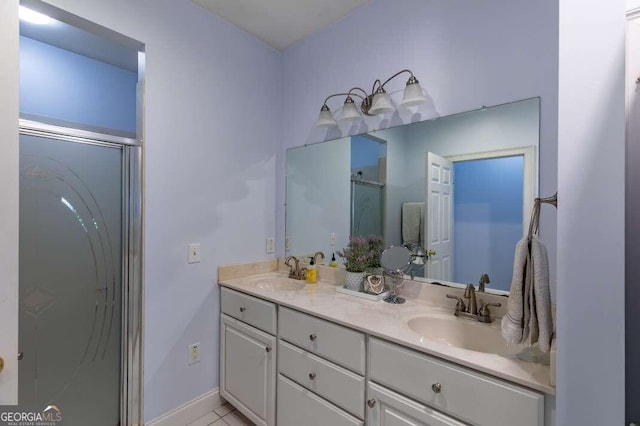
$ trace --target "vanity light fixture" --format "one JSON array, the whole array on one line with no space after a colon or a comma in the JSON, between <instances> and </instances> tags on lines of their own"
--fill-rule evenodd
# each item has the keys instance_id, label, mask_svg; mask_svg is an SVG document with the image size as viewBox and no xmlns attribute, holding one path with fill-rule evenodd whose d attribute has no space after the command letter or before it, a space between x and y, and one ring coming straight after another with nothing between
<instances>
[{"instance_id":1,"label":"vanity light fixture","mask_svg":"<svg viewBox=\"0 0 640 426\"><path fill-rule=\"evenodd\" d=\"M322 105L316 126L321 127L336 127L338 124L327 104L328 100L334 97L342 96L346 96L343 106L342 113L338 120L342 121L359 121L362 117L360 111L367 116L373 116L394 111L395 107L390 96L384 89L385 85L393 79L403 73L409 73L410 75L405 87L402 101L400 105L404 107L409 107L423 104L427 101L419 82L411 70L405 69L395 74L382 83L378 78L373 84L371 95L359 87L355 87L346 92L333 94L327 97ZM360 98L360 107L359 110L353 97Z\"/></svg>"}]
</instances>

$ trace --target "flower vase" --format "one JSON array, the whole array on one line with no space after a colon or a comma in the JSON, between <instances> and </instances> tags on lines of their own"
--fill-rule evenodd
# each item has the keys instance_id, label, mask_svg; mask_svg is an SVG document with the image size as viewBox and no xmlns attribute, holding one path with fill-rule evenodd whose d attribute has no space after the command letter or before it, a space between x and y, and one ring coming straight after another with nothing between
<instances>
[{"instance_id":1,"label":"flower vase","mask_svg":"<svg viewBox=\"0 0 640 426\"><path fill-rule=\"evenodd\" d=\"M344 287L349 290L361 292L363 284L363 280L365 276L365 272L351 272L347 271L345 281Z\"/></svg>"}]
</instances>

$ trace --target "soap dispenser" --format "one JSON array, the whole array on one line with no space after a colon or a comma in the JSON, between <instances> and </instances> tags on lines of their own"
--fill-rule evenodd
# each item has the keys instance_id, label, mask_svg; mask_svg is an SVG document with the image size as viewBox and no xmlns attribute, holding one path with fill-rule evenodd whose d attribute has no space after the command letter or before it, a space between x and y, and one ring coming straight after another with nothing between
<instances>
[{"instance_id":1,"label":"soap dispenser","mask_svg":"<svg viewBox=\"0 0 640 426\"><path fill-rule=\"evenodd\" d=\"M334 268L338 268L339 266L338 262L337 262L335 257L335 253L332 253L331 263L330 261L329 266Z\"/></svg>"},{"instance_id":2,"label":"soap dispenser","mask_svg":"<svg viewBox=\"0 0 640 426\"><path fill-rule=\"evenodd\" d=\"M310 257L310 262L307 268L306 277L306 282L309 283L316 283L317 281L317 268L313 257Z\"/></svg>"}]
</instances>

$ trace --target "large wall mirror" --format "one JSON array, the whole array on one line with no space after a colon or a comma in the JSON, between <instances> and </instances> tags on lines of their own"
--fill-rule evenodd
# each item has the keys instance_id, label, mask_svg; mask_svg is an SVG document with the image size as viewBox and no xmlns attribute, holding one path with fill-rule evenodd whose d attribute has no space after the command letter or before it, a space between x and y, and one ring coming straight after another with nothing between
<instances>
[{"instance_id":1,"label":"large wall mirror","mask_svg":"<svg viewBox=\"0 0 640 426\"><path fill-rule=\"evenodd\" d=\"M539 97L345 138L294 148L287 150L286 253L301 256L320 250L329 255L344 248L350 235L382 235L386 246L405 245L415 251L429 253L426 262L416 261L411 272L416 278L455 286L476 283L485 272L490 278L489 291L505 293L510 289L515 245L527 230L534 198L538 196L538 168L540 105Z\"/></svg>"}]
</instances>

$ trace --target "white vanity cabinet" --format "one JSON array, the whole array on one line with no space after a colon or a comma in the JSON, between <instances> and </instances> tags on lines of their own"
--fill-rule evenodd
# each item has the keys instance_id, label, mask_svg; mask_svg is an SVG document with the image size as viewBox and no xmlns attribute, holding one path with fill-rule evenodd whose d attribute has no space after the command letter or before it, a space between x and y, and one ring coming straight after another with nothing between
<instances>
[{"instance_id":1,"label":"white vanity cabinet","mask_svg":"<svg viewBox=\"0 0 640 426\"><path fill-rule=\"evenodd\" d=\"M367 426L414 426L418 424L426 426L464 426L466 425L442 413L414 401L399 394L374 383L369 383L367 394L367 419Z\"/></svg>"},{"instance_id":2,"label":"white vanity cabinet","mask_svg":"<svg viewBox=\"0 0 640 426\"><path fill-rule=\"evenodd\" d=\"M279 372L277 401L278 407L278 426L320 425L364 425L365 371L366 350L365 337L363 333L281 306L278 317L279 343Z\"/></svg>"},{"instance_id":3,"label":"white vanity cabinet","mask_svg":"<svg viewBox=\"0 0 640 426\"><path fill-rule=\"evenodd\" d=\"M553 426L554 398L527 388L390 341L338 323L303 312L269 301L223 287L221 291L221 395L256 424L262 426L447 426Z\"/></svg>"},{"instance_id":4,"label":"white vanity cabinet","mask_svg":"<svg viewBox=\"0 0 640 426\"><path fill-rule=\"evenodd\" d=\"M377 338L369 338L369 380L398 392L422 404L475 426L544 426L544 395L436 358ZM367 401L372 404L376 397Z\"/></svg>"},{"instance_id":5,"label":"white vanity cabinet","mask_svg":"<svg viewBox=\"0 0 640 426\"><path fill-rule=\"evenodd\" d=\"M264 426L275 426L276 368L276 337L261 330L275 328L276 305L227 289L222 289L220 344L220 395L228 401L257 425ZM246 316L249 324L239 319ZM268 311L272 308L272 316ZM231 317L232 313L237 318Z\"/></svg>"}]
</instances>

